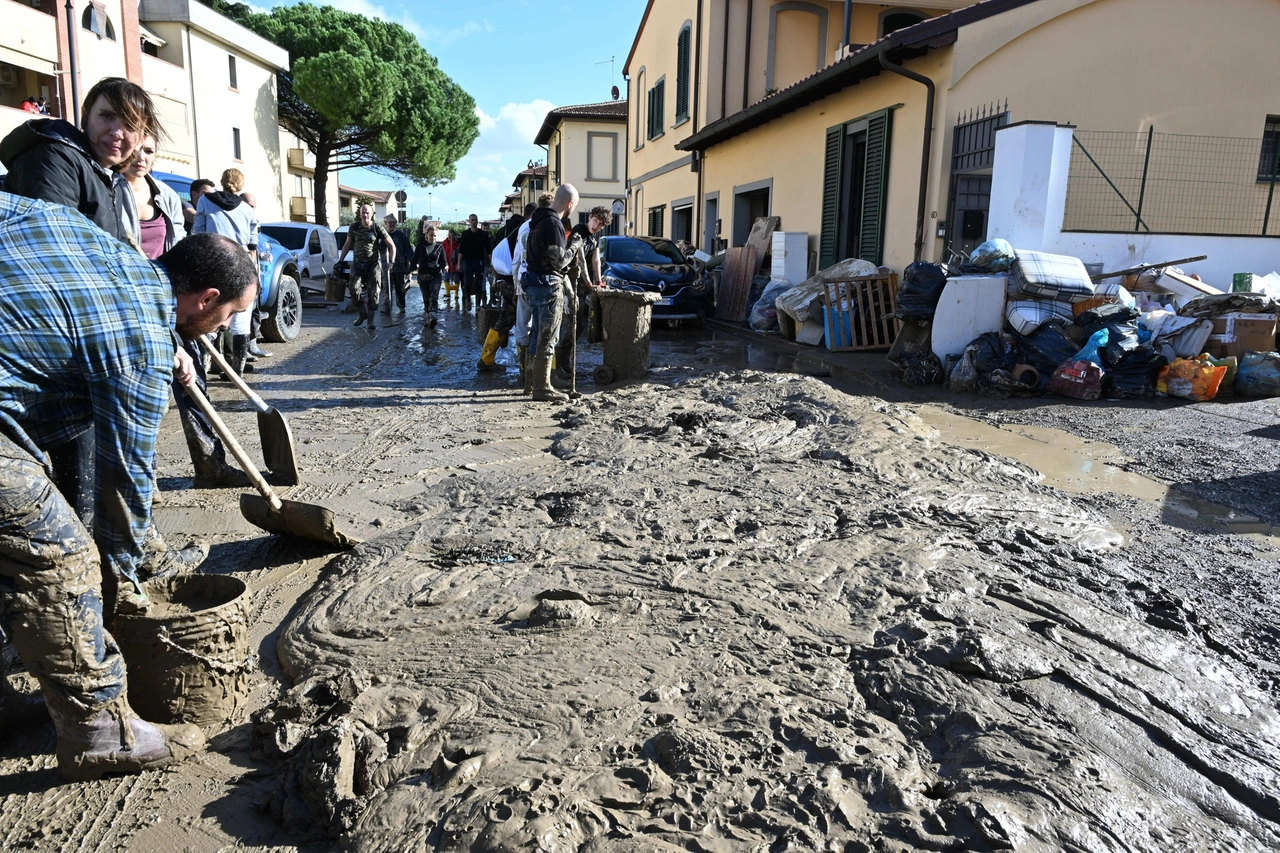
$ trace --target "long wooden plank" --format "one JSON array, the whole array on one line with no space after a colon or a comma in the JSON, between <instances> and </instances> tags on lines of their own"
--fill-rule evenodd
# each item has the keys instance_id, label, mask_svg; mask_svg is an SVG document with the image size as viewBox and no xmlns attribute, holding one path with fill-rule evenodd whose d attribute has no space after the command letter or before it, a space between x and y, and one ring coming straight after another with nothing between
<instances>
[{"instance_id":1,"label":"long wooden plank","mask_svg":"<svg viewBox=\"0 0 1280 853\"><path fill-rule=\"evenodd\" d=\"M752 280L755 274L751 270L757 265L754 247L730 248L726 255L717 304L717 318L732 322L741 322L746 319Z\"/></svg>"}]
</instances>

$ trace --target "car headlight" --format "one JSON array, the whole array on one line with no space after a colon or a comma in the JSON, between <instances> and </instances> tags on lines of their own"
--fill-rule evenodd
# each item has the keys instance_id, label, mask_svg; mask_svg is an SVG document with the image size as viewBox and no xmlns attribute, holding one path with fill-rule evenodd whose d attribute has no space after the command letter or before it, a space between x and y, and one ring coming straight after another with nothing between
<instances>
[{"instance_id":1,"label":"car headlight","mask_svg":"<svg viewBox=\"0 0 1280 853\"><path fill-rule=\"evenodd\" d=\"M603 283L610 288L621 289L627 285L627 282L620 278L610 273L605 273L602 277Z\"/></svg>"}]
</instances>

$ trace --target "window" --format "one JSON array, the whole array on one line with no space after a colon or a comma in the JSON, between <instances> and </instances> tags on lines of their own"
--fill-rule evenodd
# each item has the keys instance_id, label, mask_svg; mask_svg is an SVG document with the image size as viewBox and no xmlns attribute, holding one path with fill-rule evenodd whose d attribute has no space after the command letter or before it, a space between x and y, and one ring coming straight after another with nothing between
<instances>
[{"instance_id":1,"label":"window","mask_svg":"<svg viewBox=\"0 0 1280 853\"><path fill-rule=\"evenodd\" d=\"M886 36L893 32L927 20L927 16L916 12L906 11L891 11L881 15L881 37Z\"/></svg>"},{"instance_id":2,"label":"window","mask_svg":"<svg viewBox=\"0 0 1280 853\"><path fill-rule=\"evenodd\" d=\"M662 237L663 233L665 206L659 206L648 209L647 235L653 237Z\"/></svg>"},{"instance_id":3,"label":"window","mask_svg":"<svg viewBox=\"0 0 1280 853\"><path fill-rule=\"evenodd\" d=\"M602 181L618 181L617 166L617 155L618 135L613 133L593 132L589 131L587 135L588 151L587 180Z\"/></svg>"},{"instance_id":4,"label":"window","mask_svg":"<svg viewBox=\"0 0 1280 853\"><path fill-rule=\"evenodd\" d=\"M647 127L645 105L641 103L641 96L648 97L648 93L645 87L647 82L646 69L642 66L637 74L634 90L636 94L635 117L636 122L635 129L635 146L637 150L642 147L647 135Z\"/></svg>"},{"instance_id":5,"label":"window","mask_svg":"<svg viewBox=\"0 0 1280 853\"><path fill-rule=\"evenodd\" d=\"M691 26L687 24L680 31L677 42L676 101L676 112L675 121L677 125L689 119Z\"/></svg>"},{"instance_id":6,"label":"window","mask_svg":"<svg viewBox=\"0 0 1280 853\"><path fill-rule=\"evenodd\" d=\"M238 161L242 160L241 137L240 129L232 127L232 134L233 158Z\"/></svg>"},{"instance_id":7,"label":"window","mask_svg":"<svg viewBox=\"0 0 1280 853\"><path fill-rule=\"evenodd\" d=\"M91 2L85 9L81 19L82 28L94 33L100 39L117 40L114 27L106 13L105 5L99 2Z\"/></svg>"},{"instance_id":8,"label":"window","mask_svg":"<svg viewBox=\"0 0 1280 853\"><path fill-rule=\"evenodd\" d=\"M651 140L661 136L664 131L664 101L665 79L661 79L648 92L648 117L647 138Z\"/></svg>"},{"instance_id":9,"label":"window","mask_svg":"<svg viewBox=\"0 0 1280 853\"><path fill-rule=\"evenodd\" d=\"M1258 180L1268 182L1275 180L1280 180L1280 175L1277 174L1277 159L1280 154L1280 116L1268 115L1264 129L1258 173Z\"/></svg>"},{"instance_id":10,"label":"window","mask_svg":"<svg viewBox=\"0 0 1280 853\"><path fill-rule=\"evenodd\" d=\"M825 268L846 258L859 258L880 265L883 261L883 250L892 110L882 110L859 119L829 128L827 132L821 231L819 245L819 268Z\"/></svg>"},{"instance_id":11,"label":"window","mask_svg":"<svg viewBox=\"0 0 1280 853\"><path fill-rule=\"evenodd\" d=\"M229 88L238 90L238 80L236 62L236 57L233 55L228 55L229 71Z\"/></svg>"}]
</instances>

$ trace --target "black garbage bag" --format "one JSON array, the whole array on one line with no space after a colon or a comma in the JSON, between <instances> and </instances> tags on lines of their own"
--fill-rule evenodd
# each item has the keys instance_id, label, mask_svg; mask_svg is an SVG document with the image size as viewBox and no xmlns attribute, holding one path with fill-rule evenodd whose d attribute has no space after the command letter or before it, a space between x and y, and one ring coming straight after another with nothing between
<instances>
[{"instance_id":1,"label":"black garbage bag","mask_svg":"<svg viewBox=\"0 0 1280 853\"><path fill-rule=\"evenodd\" d=\"M1107 344L1099 350L1102 361L1102 366L1109 371L1128 354L1137 350L1140 345L1136 324L1131 322L1123 324L1110 324L1106 327L1109 331Z\"/></svg>"},{"instance_id":2,"label":"black garbage bag","mask_svg":"<svg viewBox=\"0 0 1280 853\"><path fill-rule=\"evenodd\" d=\"M933 316L950 271L943 265L921 262L916 262L908 266L904 272L903 279L897 295L896 315L902 320L930 320Z\"/></svg>"},{"instance_id":3,"label":"black garbage bag","mask_svg":"<svg viewBox=\"0 0 1280 853\"><path fill-rule=\"evenodd\" d=\"M1125 354L1104 373L1102 391L1109 398L1139 398L1155 396L1158 376L1168 362L1165 357L1147 345L1140 345Z\"/></svg>"},{"instance_id":4,"label":"black garbage bag","mask_svg":"<svg viewBox=\"0 0 1280 853\"><path fill-rule=\"evenodd\" d=\"M901 353L897 362L904 383L917 387L928 385L942 384L945 379L945 375L942 364L934 353L927 349L913 349Z\"/></svg>"},{"instance_id":5,"label":"black garbage bag","mask_svg":"<svg viewBox=\"0 0 1280 853\"><path fill-rule=\"evenodd\" d=\"M974 365L981 379L998 370L1010 371L1017 362L1011 344L1001 334L993 332L984 334L970 343L975 348L973 358Z\"/></svg>"},{"instance_id":6,"label":"black garbage bag","mask_svg":"<svg viewBox=\"0 0 1280 853\"><path fill-rule=\"evenodd\" d=\"M1104 327L1114 324L1125 324L1135 321L1139 315L1137 308L1115 303L1102 305L1084 312L1075 318L1075 323L1085 329L1089 335Z\"/></svg>"},{"instance_id":7,"label":"black garbage bag","mask_svg":"<svg viewBox=\"0 0 1280 853\"><path fill-rule=\"evenodd\" d=\"M1033 367L1040 373L1040 386L1042 390L1047 384L1049 379L1063 362L1073 358L1080 348L1078 344L1072 342L1064 333L1062 324L1050 321L1029 335L1022 335L1015 332L1011 334L1016 361Z\"/></svg>"}]
</instances>

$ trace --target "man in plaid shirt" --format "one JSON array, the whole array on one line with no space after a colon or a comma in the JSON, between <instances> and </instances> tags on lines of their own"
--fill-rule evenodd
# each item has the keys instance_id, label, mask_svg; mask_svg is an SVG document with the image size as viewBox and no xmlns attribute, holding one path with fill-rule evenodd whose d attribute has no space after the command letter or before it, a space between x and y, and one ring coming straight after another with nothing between
<instances>
[{"instance_id":1,"label":"man in plaid shirt","mask_svg":"<svg viewBox=\"0 0 1280 853\"><path fill-rule=\"evenodd\" d=\"M0 625L40 685L58 734L57 758L63 775L71 779L95 778L107 772L135 772L179 760L204 745L195 726L155 726L138 718L128 706L124 662L104 622L101 576L103 565L119 585L117 611L143 612L149 604L137 576L151 519L156 438L175 370L174 332L187 339L216 330L254 300L257 271L248 254L233 242L213 234L188 237L153 263L69 208L0 193L0 327L5 328L5 345L0 351ZM63 495L53 486L45 449L68 442L89 427L96 432L96 544Z\"/></svg>"}]
</instances>

